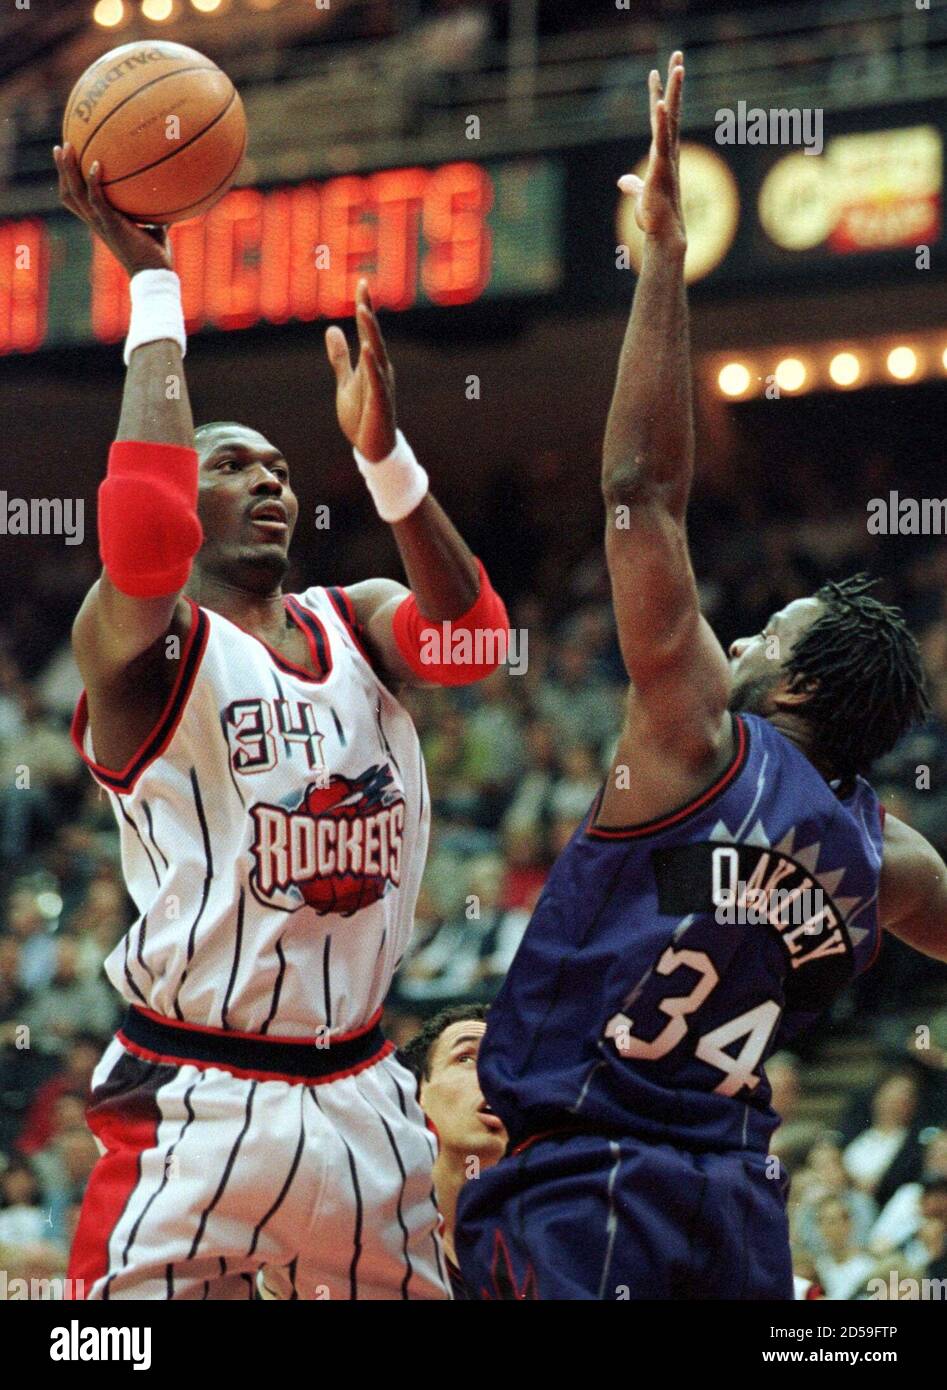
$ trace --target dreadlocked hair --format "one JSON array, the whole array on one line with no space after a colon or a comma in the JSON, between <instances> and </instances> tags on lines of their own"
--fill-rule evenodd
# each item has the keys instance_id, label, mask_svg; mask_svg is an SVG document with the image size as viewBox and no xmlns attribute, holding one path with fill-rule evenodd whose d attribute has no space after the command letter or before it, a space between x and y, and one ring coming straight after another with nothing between
<instances>
[{"instance_id":1,"label":"dreadlocked hair","mask_svg":"<svg viewBox=\"0 0 947 1390\"><path fill-rule=\"evenodd\" d=\"M814 736L817 754L843 778L867 774L873 761L889 751L913 724L923 721L930 710L919 649L899 609L884 604L869 594L876 582L863 573L843 581L826 583L816 595L826 609L793 647L785 667L791 690L812 687L803 711Z\"/></svg>"}]
</instances>

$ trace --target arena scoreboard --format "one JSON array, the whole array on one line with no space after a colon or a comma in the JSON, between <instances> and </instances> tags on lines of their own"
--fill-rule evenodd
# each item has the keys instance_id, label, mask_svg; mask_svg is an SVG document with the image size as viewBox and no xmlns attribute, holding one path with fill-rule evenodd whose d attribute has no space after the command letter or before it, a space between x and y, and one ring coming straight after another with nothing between
<instances>
[{"instance_id":1,"label":"arena scoreboard","mask_svg":"<svg viewBox=\"0 0 947 1390\"><path fill-rule=\"evenodd\" d=\"M187 331L244 329L256 324L341 318L353 313L357 279L367 274L377 307L392 310L469 304L484 298L546 294L558 288L562 274L563 167L551 158L525 158L490 165L458 160L432 168L406 167L266 189L243 187L231 191L208 215L170 228L175 267L180 276ZM61 214L0 222L0 354L92 341L113 342L125 336L129 309L127 276L108 250L75 218Z\"/></svg>"},{"instance_id":2,"label":"arena scoreboard","mask_svg":"<svg viewBox=\"0 0 947 1390\"><path fill-rule=\"evenodd\" d=\"M632 205L615 187L619 175L645 162L648 142L640 138L489 161L456 160L433 167L406 166L275 187L235 188L208 214L170 229L189 334L344 318L353 312L356 281L366 274L378 307L405 313L509 300L550 311L626 311L641 250ZM932 287L947 275L947 235L943 211L947 102L842 116L826 128L824 148L817 158L794 148L720 144L711 129L687 134L680 161L689 244L685 271L695 296L727 300L764 290L837 289L913 282L923 268ZM78 220L60 213L0 221L0 355L124 337L128 315L127 276Z\"/></svg>"}]
</instances>

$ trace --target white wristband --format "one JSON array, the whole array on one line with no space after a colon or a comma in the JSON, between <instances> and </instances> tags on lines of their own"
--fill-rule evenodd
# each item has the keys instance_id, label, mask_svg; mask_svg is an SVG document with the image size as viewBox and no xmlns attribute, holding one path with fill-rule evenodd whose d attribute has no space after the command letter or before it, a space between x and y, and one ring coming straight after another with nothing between
<instances>
[{"instance_id":1,"label":"white wristband","mask_svg":"<svg viewBox=\"0 0 947 1390\"><path fill-rule=\"evenodd\" d=\"M178 343L183 357L186 351L186 336L179 277L174 271L165 269L146 269L136 273L130 280L131 311L129 328L124 347L124 362L127 367L134 349L148 342L169 339Z\"/></svg>"},{"instance_id":2,"label":"white wristband","mask_svg":"<svg viewBox=\"0 0 947 1390\"><path fill-rule=\"evenodd\" d=\"M429 481L427 472L417 461L413 451L401 431L396 430L396 446L387 457L377 462L368 461L356 447L353 451L359 470L366 481L380 517L389 523L401 521L414 511L428 491Z\"/></svg>"}]
</instances>

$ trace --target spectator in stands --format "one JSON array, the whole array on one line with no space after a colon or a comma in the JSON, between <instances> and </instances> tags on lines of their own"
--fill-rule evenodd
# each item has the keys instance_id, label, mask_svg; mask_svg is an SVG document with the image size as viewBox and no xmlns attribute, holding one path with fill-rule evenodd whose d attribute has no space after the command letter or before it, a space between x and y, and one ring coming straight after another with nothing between
<instances>
[{"instance_id":1,"label":"spectator in stands","mask_svg":"<svg viewBox=\"0 0 947 1390\"><path fill-rule=\"evenodd\" d=\"M552 793L550 807L554 821L571 820L578 822L585 817L602 785L602 773L592 747L586 744L579 743L563 752L563 774Z\"/></svg>"},{"instance_id":2,"label":"spectator in stands","mask_svg":"<svg viewBox=\"0 0 947 1390\"><path fill-rule=\"evenodd\" d=\"M418 60L425 72L448 74L455 71L474 68L490 35L490 19L484 4L472 4L469 0L456 0L448 5L441 0L436 13L418 29L416 50Z\"/></svg>"},{"instance_id":3,"label":"spectator in stands","mask_svg":"<svg viewBox=\"0 0 947 1390\"><path fill-rule=\"evenodd\" d=\"M129 923L125 890L114 868L107 866L101 866L90 882L84 898L69 922L69 930L79 941L78 971L83 978L98 979L101 975L103 964Z\"/></svg>"},{"instance_id":4,"label":"spectator in stands","mask_svg":"<svg viewBox=\"0 0 947 1390\"><path fill-rule=\"evenodd\" d=\"M70 723L77 703L82 691L82 682L71 647L71 643L67 640L62 642L46 664L37 682L37 691L44 706L50 714L66 724Z\"/></svg>"},{"instance_id":5,"label":"spectator in stands","mask_svg":"<svg viewBox=\"0 0 947 1390\"><path fill-rule=\"evenodd\" d=\"M76 758L68 733L46 715L33 689L25 684L19 692L22 726L14 738L0 743L0 860L17 861L30 850L36 831L51 829L56 822L56 793L77 778Z\"/></svg>"},{"instance_id":6,"label":"spectator in stands","mask_svg":"<svg viewBox=\"0 0 947 1390\"><path fill-rule=\"evenodd\" d=\"M920 1205L921 1218L915 1236L896 1249L889 1250L874 1266L866 1284L852 1296L869 1298L872 1293L872 1280L880 1278L888 1289L894 1289L898 1298L940 1299L947 1282L938 1286L938 1281L947 1279L947 1178L938 1178L923 1184Z\"/></svg>"},{"instance_id":7,"label":"spectator in stands","mask_svg":"<svg viewBox=\"0 0 947 1390\"><path fill-rule=\"evenodd\" d=\"M847 1145L844 1151L844 1162L847 1173L858 1187L874 1197L879 1206L884 1205L893 1193L903 1182L912 1180L920 1170L921 1157L913 1124L918 1100L918 1086L913 1074L901 1071L890 1075L878 1086L871 1103L872 1123Z\"/></svg>"},{"instance_id":8,"label":"spectator in stands","mask_svg":"<svg viewBox=\"0 0 947 1390\"><path fill-rule=\"evenodd\" d=\"M525 827L519 829L509 829L504 832L502 843L506 867L501 903L506 909L523 909L531 913L548 875L548 862L543 850L543 841L538 830Z\"/></svg>"},{"instance_id":9,"label":"spectator in stands","mask_svg":"<svg viewBox=\"0 0 947 1390\"><path fill-rule=\"evenodd\" d=\"M58 828L43 855L44 866L55 882L63 905L61 917L63 922L69 922L85 899L90 882L103 865L113 862L114 820L100 824L98 812L101 807L111 819L111 813L103 791L90 778L75 821Z\"/></svg>"},{"instance_id":10,"label":"spectator in stands","mask_svg":"<svg viewBox=\"0 0 947 1390\"><path fill-rule=\"evenodd\" d=\"M36 888L30 882L22 881L15 884L8 900L6 914L7 930L19 944L19 980L25 990L31 993L47 985L52 978L55 969L56 941L50 932L51 920L44 915Z\"/></svg>"},{"instance_id":11,"label":"spectator in stands","mask_svg":"<svg viewBox=\"0 0 947 1390\"><path fill-rule=\"evenodd\" d=\"M102 977L84 979L79 972L79 950L77 942L69 937L62 937L57 942L54 974L48 985L35 992L26 1009L25 1019L33 1034L53 1050L60 1050L80 1032L89 1032L104 1038L110 1034L117 1019L113 993Z\"/></svg>"},{"instance_id":12,"label":"spectator in stands","mask_svg":"<svg viewBox=\"0 0 947 1390\"><path fill-rule=\"evenodd\" d=\"M85 1104L89 1098L92 1074L103 1051L103 1040L89 1033L80 1032L74 1038L65 1055L65 1066L39 1088L27 1113L17 1141L17 1147L22 1154L29 1155L42 1149L54 1137L57 1127L55 1109L61 1097L70 1096Z\"/></svg>"},{"instance_id":13,"label":"spectator in stands","mask_svg":"<svg viewBox=\"0 0 947 1390\"><path fill-rule=\"evenodd\" d=\"M926 1247L927 1257L925 1272L927 1278L942 1281L939 1288L947 1290L947 1219L944 1215L945 1198L944 1185L940 1183L939 1198L939 1210L936 1215L926 1220L921 1232L921 1237Z\"/></svg>"},{"instance_id":14,"label":"spectator in stands","mask_svg":"<svg viewBox=\"0 0 947 1390\"><path fill-rule=\"evenodd\" d=\"M12 935L0 936L0 1025L9 1024L14 1028L21 1019L22 1013L28 1001L28 995L22 984L20 973L20 961L21 949L19 940Z\"/></svg>"},{"instance_id":15,"label":"spectator in stands","mask_svg":"<svg viewBox=\"0 0 947 1390\"><path fill-rule=\"evenodd\" d=\"M15 662L6 649L0 644L0 747L12 746L22 729L22 715L19 695L23 682L22 676Z\"/></svg>"},{"instance_id":16,"label":"spectator in stands","mask_svg":"<svg viewBox=\"0 0 947 1390\"><path fill-rule=\"evenodd\" d=\"M833 62L830 74L830 82L833 87L855 88L864 98L876 98L888 92L898 79L898 63L891 41L882 24L866 23L844 31L845 52Z\"/></svg>"},{"instance_id":17,"label":"spectator in stands","mask_svg":"<svg viewBox=\"0 0 947 1390\"><path fill-rule=\"evenodd\" d=\"M76 1097L63 1094L55 1103L53 1117L53 1134L47 1145L33 1156L32 1161L42 1187L43 1200L49 1216L49 1237L59 1242L65 1242L72 1207L80 1203L90 1174L98 1156L95 1140L85 1123L83 1103Z\"/></svg>"},{"instance_id":18,"label":"spectator in stands","mask_svg":"<svg viewBox=\"0 0 947 1390\"><path fill-rule=\"evenodd\" d=\"M501 830L505 836L527 835L536 847L537 857L545 858L548 832L552 819L552 797L560 775L556 749L556 736L553 724L547 720L533 718L526 723L523 733L525 744L525 770L517 783L514 795L504 815Z\"/></svg>"},{"instance_id":19,"label":"spectator in stands","mask_svg":"<svg viewBox=\"0 0 947 1390\"><path fill-rule=\"evenodd\" d=\"M478 799L475 753L466 719L458 706L445 705L436 729L429 733L422 741L435 816L476 822Z\"/></svg>"},{"instance_id":20,"label":"spectator in stands","mask_svg":"<svg viewBox=\"0 0 947 1390\"><path fill-rule=\"evenodd\" d=\"M915 1025L908 1038L906 1050L911 1059L919 1068L923 1115L939 1125L947 1121L947 1006L931 1013L921 1026L926 1028L926 1033L920 1035Z\"/></svg>"},{"instance_id":21,"label":"spectator in stands","mask_svg":"<svg viewBox=\"0 0 947 1390\"><path fill-rule=\"evenodd\" d=\"M24 1020L27 1002L19 986L7 1018L0 1011L0 1153L13 1148L22 1129L24 1119L33 1098L57 1068L57 1060L41 1046L41 1040L30 1035ZM4 979L0 975L0 996L3 992Z\"/></svg>"},{"instance_id":22,"label":"spectator in stands","mask_svg":"<svg viewBox=\"0 0 947 1390\"><path fill-rule=\"evenodd\" d=\"M936 1177L923 1182L919 1202L920 1220L916 1236L904 1247L906 1257L923 1268L944 1258L947 1233L947 1177Z\"/></svg>"},{"instance_id":23,"label":"spectator in stands","mask_svg":"<svg viewBox=\"0 0 947 1390\"><path fill-rule=\"evenodd\" d=\"M503 862L497 855L481 856L470 867L464 909L443 923L424 946L406 961L397 977L397 1000L419 1009L442 1006L449 1000L489 1002L497 992L528 921L528 914L521 910L506 911L500 905L503 881Z\"/></svg>"},{"instance_id":24,"label":"spectator in stands","mask_svg":"<svg viewBox=\"0 0 947 1390\"><path fill-rule=\"evenodd\" d=\"M872 1227L869 1238L869 1247L878 1254L884 1254L891 1250L902 1248L917 1235L922 1222L921 1201L927 1183L943 1181L947 1182L947 1128L930 1138L923 1151L923 1167L919 1180L903 1184L894 1192Z\"/></svg>"},{"instance_id":25,"label":"spectator in stands","mask_svg":"<svg viewBox=\"0 0 947 1390\"><path fill-rule=\"evenodd\" d=\"M48 1237L49 1229L46 1212L43 1207L40 1182L30 1163L24 1157L12 1156L0 1171L0 1246L23 1247L41 1243ZM0 1155L0 1166L4 1162Z\"/></svg>"},{"instance_id":26,"label":"spectator in stands","mask_svg":"<svg viewBox=\"0 0 947 1390\"><path fill-rule=\"evenodd\" d=\"M871 1272L875 1263L871 1256L853 1240L851 1217L845 1203L839 1197L830 1195L822 1198L817 1207L816 1218L824 1253L817 1255L815 1261L820 1283L829 1300L843 1300L851 1298Z\"/></svg>"},{"instance_id":27,"label":"spectator in stands","mask_svg":"<svg viewBox=\"0 0 947 1390\"><path fill-rule=\"evenodd\" d=\"M770 1057L765 1066L766 1075L771 1091L771 1107L780 1118L782 1125L795 1120L801 1089L798 1059L789 1051L781 1051Z\"/></svg>"},{"instance_id":28,"label":"spectator in stands","mask_svg":"<svg viewBox=\"0 0 947 1390\"><path fill-rule=\"evenodd\" d=\"M799 1241L816 1256L826 1254L828 1250L817 1219L821 1203L828 1197L834 1197L843 1205L850 1219L852 1240L858 1248L866 1247L878 1210L871 1196L853 1187L845 1170L841 1151L833 1135L823 1135L810 1149L804 1169L793 1178L794 1185L805 1186L805 1195L796 1214L795 1227Z\"/></svg>"},{"instance_id":29,"label":"spectator in stands","mask_svg":"<svg viewBox=\"0 0 947 1390\"><path fill-rule=\"evenodd\" d=\"M566 642L561 645L556 656L557 674L539 689L536 700L538 712L554 726L560 747L566 748L579 744L591 744L600 755L619 730L619 701L616 688L592 677L590 671L590 655L579 644Z\"/></svg>"},{"instance_id":30,"label":"spectator in stands","mask_svg":"<svg viewBox=\"0 0 947 1390\"><path fill-rule=\"evenodd\" d=\"M476 705L466 719L470 773L479 791L480 803L477 823L492 829L497 826L509 799L510 791L521 773L524 761L520 714L517 708L515 683L505 668L501 667L479 685L474 697Z\"/></svg>"}]
</instances>

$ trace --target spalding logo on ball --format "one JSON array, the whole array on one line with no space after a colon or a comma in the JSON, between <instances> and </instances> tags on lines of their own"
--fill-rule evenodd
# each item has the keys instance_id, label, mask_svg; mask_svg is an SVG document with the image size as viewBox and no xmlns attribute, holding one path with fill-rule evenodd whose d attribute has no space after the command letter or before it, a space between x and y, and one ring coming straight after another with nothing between
<instances>
[{"instance_id":1,"label":"spalding logo on ball","mask_svg":"<svg viewBox=\"0 0 947 1390\"><path fill-rule=\"evenodd\" d=\"M291 912L306 904L318 913L348 916L383 898L389 884L398 885L400 878L405 802L395 787L388 766L373 765L354 780L335 774L311 783L287 805L258 803L249 810L256 830L251 852L254 864L250 877L251 891L259 902Z\"/></svg>"},{"instance_id":2,"label":"spalding logo on ball","mask_svg":"<svg viewBox=\"0 0 947 1390\"><path fill-rule=\"evenodd\" d=\"M168 224L204 214L229 190L237 175L246 149L247 131L243 104L230 78L211 59L191 48L167 41L129 43L110 51L90 66L75 85L66 106L62 138L74 146L84 178L95 160L101 161L104 194L115 208L142 223Z\"/></svg>"}]
</instances>

